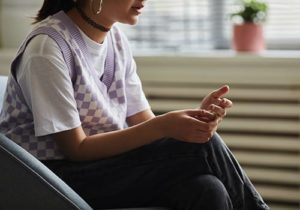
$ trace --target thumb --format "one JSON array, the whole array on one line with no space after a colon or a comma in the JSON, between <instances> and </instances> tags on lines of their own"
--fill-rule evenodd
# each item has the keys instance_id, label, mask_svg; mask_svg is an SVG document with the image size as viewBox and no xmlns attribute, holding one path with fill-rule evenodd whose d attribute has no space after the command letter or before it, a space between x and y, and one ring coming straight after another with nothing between
<instances>
[{"instance_id":1,"label":"thumb","mask_svg":"<svg viewBox=\"0 0 300 210\"><path fill-rule=\"evenodd\" d=\"M229 92L230 89L228 85L223 85L223 86L216 90L211 93L211 97L212 96L215 98L220 98L222 97Z\"/></svg>"},{"instance_id":2,"label":"thumb","mask_svg":"<svg viewBox=\"0 0 300 210\"><path fill-rule=\"evenodd\" d=\"M213 120L215 119L215 115L212 113L206 110L200 109L189 109L191 110L186 110L186 114L191 117L198 119L204 118L209 120Z\"/></svg>"}]
</instances>

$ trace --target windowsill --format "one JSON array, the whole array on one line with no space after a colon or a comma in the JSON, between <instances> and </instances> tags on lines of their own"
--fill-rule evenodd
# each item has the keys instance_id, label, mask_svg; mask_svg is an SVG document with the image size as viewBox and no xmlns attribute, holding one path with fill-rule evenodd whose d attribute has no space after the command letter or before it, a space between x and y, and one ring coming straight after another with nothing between
<instances>
[{"instance_id":1,"label":"windowsill","mask_svg":"<svg viewBox=\"0 0 300 210\"><path fill-rule=\"evenodd\" d=\"M187 57L235 57L239 56L250 57L269 57L290 58L300 58L300 50L267 50L260 53L254 54L256 53L242 52L237 52L233 50L207 50L209 51L191 52L168 53L160 51L159 51L151 53L142 53L136 54L133 56L138 57L151 57L166 56ZM11 60L13 56L15 56L17 49L13 48L0 48L0 59L7 59Z\"/></svg>"},{"instance_id":2,"label":"windowsill","mask_svg":"<svg viewBox=\"0 0 300 210\"><path fill-rule=\"evenodd\" d=\"M159 56L168 57L172 56L179 57L213 57L226 58L231 57L229 58L238 57L253 57L284 58L300 58L300 50L267 50L259 53L241 52L237 52L233 50L212 50L208 51L194 52L190 52L184 53L186 52L176 53L157 52L151 53L144 53L134 54L135 57L161 57Z\"/></svg>"},{"instance_id":3,"label":"windowsill","mask_svg":"<svg viewBox=\"0 0 300 210\"><path fill-rule=\"evenodd\" d=\"M136 55L134 56L138 64L152 65L153 63L157 64L161 64L172 63L175 65L179 62L183 62L189 64L189 62L196 63L201 63L205 65L214 65L216 62L216 58L218 64L226 65L231 66L232 63L236 64L241 62L242 63L259 63L267 65L276 65L280 63L284 65L288 65L299 66L300 71L300 51L272 50L268 50L258 54L248 53L238 53L232 50L217 50L215 51L207 51L191 53L147 53ZM11 62L16 54L17 49L0 49L0 75L7 75L9 71Z\"/></svg>"},{"instance_id":4,"label":"windowsill","mask_svg":"<svg viewBox=\"0 0 300 210\"><path fill-rule=\"evenodd\" d=\"M146 68L152 69L153 68L158 68L162 67L174 69L190 68L213 69L218 69L222 68L223 70L234 68L269 68L294 69L300 72L300 51L266 51L258 54L248 53L238 53L232 50L220 50L216 51L211 51L196 53L174 54L169 53L155 54L146 54L134 56L139 69Z\"/></svg>"}]
</instances>

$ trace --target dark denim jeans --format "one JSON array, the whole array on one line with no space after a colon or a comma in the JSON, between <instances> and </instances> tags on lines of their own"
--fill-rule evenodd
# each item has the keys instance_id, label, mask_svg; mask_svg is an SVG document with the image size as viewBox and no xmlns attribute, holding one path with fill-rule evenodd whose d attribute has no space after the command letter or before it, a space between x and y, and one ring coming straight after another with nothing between
<instances>
[{"instance_id":1,"label":"dark denim jeans","mask_svg":"<svg viewBox=\"0 0 300 210\"><path fill-rule=\"evenodd\" d=\"M156 142L112 158L97 161L87 162L72 162L64 160L48 161L43 162L68 184L91 205L94 209L152 206L159 206L168 207L172 209L196 210L264 210L269 209L260 196L234 157L218 134L215 134L208 143L202 144L187 143L171 139L163 139Z\"/></svg>"}]
</instances>

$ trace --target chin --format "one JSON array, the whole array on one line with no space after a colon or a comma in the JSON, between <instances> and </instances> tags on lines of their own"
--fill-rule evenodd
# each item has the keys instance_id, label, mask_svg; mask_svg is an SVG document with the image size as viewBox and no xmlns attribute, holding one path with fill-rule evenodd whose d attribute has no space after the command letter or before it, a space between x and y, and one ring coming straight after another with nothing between
<instances>
[{"instance_id":1,"label":"chin","mask_svg":"<svg viewBox=\"0 0 300 210\"><path fill-rule=\"evenodd\" d=\"M138 22L138 17L132 17L134 18L127 19L123 21L121 21L121 23L131 25L136 25Z\"/></svg>"}]
</instances>

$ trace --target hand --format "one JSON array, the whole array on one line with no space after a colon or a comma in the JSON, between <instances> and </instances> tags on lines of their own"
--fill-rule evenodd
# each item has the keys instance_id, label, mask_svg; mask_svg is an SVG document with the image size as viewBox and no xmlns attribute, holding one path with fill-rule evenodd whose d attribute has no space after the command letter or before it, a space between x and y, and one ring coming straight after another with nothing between
<instances>
[{"instance_id":1,"label":"hand","mask_svg":"<svg viewBox=\"0 0 300 210\"><path fill-rule=\"evenodd\" d=\"M225 95L229 92L229 86L225 85L214 91L209 94L202 100L200 109L203 109L211 112L215 114L216 118L222 119L222 118L226 116L226 109L232 107L233 103L228 99L222 97Z\"/></svg>"},{"instance_id":2,"label":"hand","mask_svg":"<svg viewBox=\"0 0 300 210\"><path fill-rule=\"evenodd\" d=\"M165 114L161 116L162 120L161 129L162 127L163 136L170 137L187 142L200 143L204 143L208 141L213 135L217 128L217 122L214 115L210 112L205 110L197 109L190 110L174 111Z\"/></svg>"}]
</instances>

